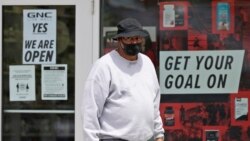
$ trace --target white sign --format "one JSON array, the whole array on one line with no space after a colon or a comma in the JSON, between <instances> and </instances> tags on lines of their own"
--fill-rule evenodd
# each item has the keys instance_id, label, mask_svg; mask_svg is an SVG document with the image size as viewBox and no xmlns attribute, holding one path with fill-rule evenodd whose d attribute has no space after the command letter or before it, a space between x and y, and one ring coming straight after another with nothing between
<instances>
[{"instance_id":1,"label":"white sign","mask_svg":"<svg viewBox=\"0 0 250 141\"><path fill-rule=\"evenodd\" d=\"M224 51L160 51L160 82L161 92L164 94L195 94L208 93L206 94L215 93L237 93L238 91L240 77L243 63L244 51L242 50L232 50L228 51L222 50Z\"/></svg>"},{"instance_id":2,"label":"white sign","mask_svg":"<svg viewBox=\"0 0 250 141\"><path fill-rule=\"evenodd\" d=\"M23 10L23 64L55 64L56 62L56 14L56 10Z\"/></svg>"},{"instance_id":3,"label":"white sign","mask_svg":"<svg viewBox=\"0 0 250 141\"><path fill-rule=\"evenodd\" d=\"M247 120L248 118L248 98L235 98L235 119L238 120Z\"/></svg>"},{"instance_id":4,"label":"white sign","mask_svg":"<svg viewBox=\"0 0 250 141\"><path fill-rule=\"evenodd\" d=\"M42 100L66 100L68 99L67 94L67 65L63 64L59 64L61 65L42 65L42 83L41 81L42 87Z\"/></svg>"},{"instance_id":5,"label":"white sign","mask_svg":"<svg viewBox=\"0 0 250 141\"><path fill-rule=\"evenodd\" d=\"M166 27L175 27L175 8L173 4L168 4L170 5L164 5L163 18L163 26Z\"/></svg>"},{"instance_id":6,"label":"white sign","mask_svg":"<svg viewBox=\"0 0 250 141\"><path fill-rule=\"evenodd\" d=\"M35 101L36 97L35 96L35 68L32 64L32 66L24 65L12 65L14 66L9 66L9 71L10 69L9 75L10 73L9 78L10 82L9 83L10 97L10 101Z\"/></svg>"}]
</instances>

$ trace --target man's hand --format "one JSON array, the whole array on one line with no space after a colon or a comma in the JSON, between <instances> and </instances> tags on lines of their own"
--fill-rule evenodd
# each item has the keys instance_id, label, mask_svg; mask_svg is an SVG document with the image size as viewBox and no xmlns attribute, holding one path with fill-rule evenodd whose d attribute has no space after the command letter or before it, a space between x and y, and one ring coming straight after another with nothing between
<instances>
[{"instance_id":1,"label":"man's hand","mask_svg":"<svg viewBox=\"0 0 250 141\"><path fill-rule=\"evenodd\" d=\"M158 138L156 138L155 141L164 141L164 138L162 137Z\"/></svg>"}]
</instances>

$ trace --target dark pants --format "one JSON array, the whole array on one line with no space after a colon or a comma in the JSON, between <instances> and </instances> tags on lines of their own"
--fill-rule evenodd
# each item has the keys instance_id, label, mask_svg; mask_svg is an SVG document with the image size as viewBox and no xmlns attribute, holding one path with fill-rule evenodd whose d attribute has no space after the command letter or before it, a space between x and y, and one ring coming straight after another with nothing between
<instances>
[{"instance_id":1,"label":"dark pants","mask_svg":"<svg viewBox=\"0 0 250 141\"><path fill-rule=\"evenodd\" d=\"M126 141L128 140L118 139L100 139L100 141Z\"/></svg>"}]
</instances>

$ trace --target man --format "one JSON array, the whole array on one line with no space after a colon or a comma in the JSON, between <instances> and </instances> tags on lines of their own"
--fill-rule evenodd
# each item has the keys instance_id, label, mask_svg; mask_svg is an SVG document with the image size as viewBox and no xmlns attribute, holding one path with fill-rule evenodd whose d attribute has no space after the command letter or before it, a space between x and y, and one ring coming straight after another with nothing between
<instances>
[{"instance_id":1,"label":"man","mask_svg":"<svg viewBox=\"0 0 250 141\"><path fill-rule=\"evenodd\" d=\"M149 58L139 52L141 46L142 38L147 35L142 28L141 24L136 20L131 18L128 18L123 20L117 25L118 29L117 35L113 38L119 42L118 48L105 55L95 63L87 79L84 90L82 111L83 119L84 141L146 141L152 137L154 137L155 141L163 141L163 135L164 131L162 127L162 123L159 111L160 92L157 78L154 67Z\"/></svg>"}]
</instances>

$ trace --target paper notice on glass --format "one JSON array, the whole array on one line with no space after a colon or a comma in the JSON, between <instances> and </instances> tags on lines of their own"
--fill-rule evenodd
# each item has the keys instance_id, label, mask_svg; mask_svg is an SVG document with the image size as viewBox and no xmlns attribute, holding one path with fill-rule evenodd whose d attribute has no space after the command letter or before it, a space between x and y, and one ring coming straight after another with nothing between
<instances>
[{"instance_id":1,"label":"paper notice on glass","mask_svg":"<svg viewBox=\"0 0 250 141\"><path fill-rule=\"evenodd\" d=\"M175 14L174 5L170 4L166 5L164 5L163 18L163 26L166 27L175 27Z\"/></svg>"},{"instance_id":2,"label":"paper notice on glass","mask_svg":"<svg viewBox=\"0 0 250 141\"><path fill-rule=\"evenodd\" d=\"M55 9L24 9L23 12L23 64L55 64L56 62L56 48L57 42L56 44L57 24L57 14Z\"/></svg>"},{"instance_id":3,"label":"paper notice on glass","mask_svg":"<svg viewBox=\"0 0 250 141\"><path fill-rule=\"evenodd\" d=\"M248 120L248 98L235 98L235 119L238 120Z\"/></svg>"},{"instance_id":4,"label":"paper notice on glass","mask_svg":"<svg viewBox=\"0 0 250 141\"><path fill-rule=\"evenodd\" d=\"M63 64L59 64L61 65L42 65L42 77L41 81L42 89L42 100L66 100L68 99L67 94L67 65Z\"/></svg>"},{"instance_id":5,"label":"paper notice on glass","mask_svg":"<svg viewBox=\"0 0 250 141\"><path fill-rule=\"evenodd\" d=\"M35 96L35 67L32 65L13 65L9 66L9 79L10 97L10 101L35 101L36 97Z\"/></svg>"}]
</instances>

